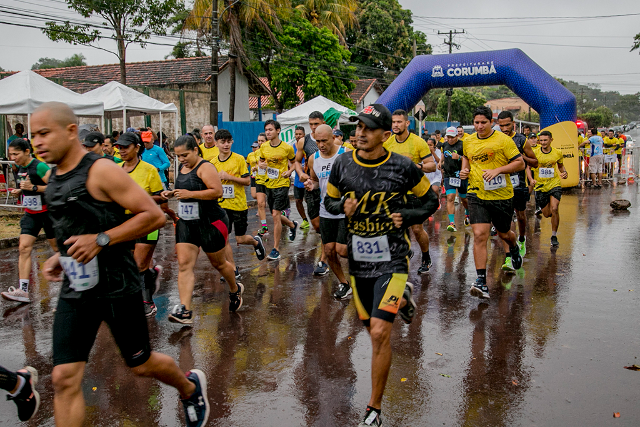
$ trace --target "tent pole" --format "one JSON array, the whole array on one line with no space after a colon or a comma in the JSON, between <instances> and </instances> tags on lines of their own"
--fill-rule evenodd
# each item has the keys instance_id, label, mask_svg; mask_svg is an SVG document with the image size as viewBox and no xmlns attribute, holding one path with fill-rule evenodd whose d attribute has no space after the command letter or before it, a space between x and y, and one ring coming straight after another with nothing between
<instances>
[{"instance_id":1,"label":"tent pole","mask_svg":"<svg viewBox=\"0 0 640 427\"><path fill-rule=\"evenodd\" d=\"M126 123L126 109L127 108L123 109L123 123L122 128L125 133L127 128Z\"/></svg>"},{"instance_id":2,"label":"tent pole","mask_svg":"<svg viewBox=\"0 0 640 427\"><path fill-rule=\"evenodd\" d=\"M103 113L102 117L102 121L101 122L102 126L102 130L103 134L106 134L106 126L105 117Z\"/></svg>"},{"instance_id":3,"label":"tent pole","mask_svg":"<svg viewBox=\"0 0 640 427\"><path fill-rule=\"evenodd\" d=\"M28 131L27 138L29 140L31 140L31 125L30 120L31 114L29 113L27 114L28 120L28 128L27 133Z\"/></svg>"},{"instance_id":4,"label":"tent pole","mask_svg":"<svg viewBox=\"0 0 640 427\"><path fill-rule=\"evenodd\" d=\"M162 119L162 114L160 111L159 116L159 122L160 122L159 126L160 128L159 133L158 137L159 136L160 147L163 148L162 131L162 124L163 126Z\"/></svg>"}]
</instances>

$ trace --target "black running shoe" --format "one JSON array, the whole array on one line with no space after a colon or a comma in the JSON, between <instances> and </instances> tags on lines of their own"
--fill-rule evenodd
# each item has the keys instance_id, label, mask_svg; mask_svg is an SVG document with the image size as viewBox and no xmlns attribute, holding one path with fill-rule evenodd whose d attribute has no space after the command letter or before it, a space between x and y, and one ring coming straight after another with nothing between
<instances>
[{"instance_id":1,"label":"black running shoe","mask_svg":"<svg viewBox=\"0 0 640 427\"><path fill-rule=\"evenodd\" d=\"M170 314L169 313L168 320L171 322L183 324L193 324L193 312L189 310L186 310L185 306L181 304L177 304L174 308Z\"/></svg>"},{"instance_id":2,"label":"black running shoe","mask_svg":"<svg viewBox=\"0 0 640 427\"><path fill-rule=\"evenodd\" d=\"M157 308L154 302L152 300L151 302L147 301L143 301L144 305L145 316L148 318L155 316L157 312Z\"/></svg>"},{"instance_id":3,"label":"black running shoe","mask_svg":"<svg viewBox=\"0 0 640 427\"><path fill-rule=\"evenodd\" d=\"M338 286L337 290L333 293L334 298L339 299L344 299L351 294L352 294L352 290L349 284L345 283L340 283Z\"/></svg>"},{"instance_id":4,"label":"black running shoe","mask_svg":"<svg viewBox=\"0 0 640 427\"><path fill-rule=\"evenodd\" d=\"M328 264L322 261L319 261L314 269L313 274L313 275L318 276L323 276L329 273L329 268Z\"/></svg>"},{"instance_id":5,"label":"black running shoe","mask_svg":"<svg viewBox=\"0 0 640 427\"><path fill-rule=\"evenodd\" d=\"M289 231L289 239L290 241L294 241L296 236L298 226L298 222L297 221L293 221L294 227L290 228Z\"/></svg>"},{"instance_id":6,"label":"black running shoe","mask_svg":"<svg viewBox=\"0 0 640 427\"><path fill-rule=\"evenodd\" d=\"M423 259L422 263L417 272L420 274L428 273L429 272L431 267L432 267L432 263L430 259L429 260L425 260Z\"/></svg>"},{"instance_id":7,"label":"black running shoe","mask_svg":"<svg viewBox=\"0 0 640 427\"><path fill-rule=\"evenodd\" d=\"M557 238L557 236L552 236L551 239L551 246L553 247L557 247L559 246L559 242Z\"/></svg>"},{"instance_id":8,"label":"black running shoe","mask_svg":"<svg viewBox=\"0 0 640 427\"><path fill-rule=\"evenodd\" d=\"M471 295L484 299L490 299L489 291L485 281L481 278L477 278L475 282L471 285L470 292Z\"/></svg>"},{"instance_id":9,"label":"black running shoe","mask_svg":"<svg viewBox=\"0 0 640 427\"><path fill-rule=\"evenodd\" d=\"M514 270L518 270L522 267L523 261L523 259L520 253L518 245L516 245L512 248L510 248L510 252L511 256L512 264Z\"/></svg>"},{"instance_id":10,"label":"black running shoe","mask_svg":"<svg viewBox=\"0 0 640 427\"><path fill-rule=\"evenodd\" d=\"M7 400L12 400L16 404L18 411L18 416L20 421L28 421L37 413L40 403L40 398L39 393L34 389L37 382L38 376L37 370L32 367L28 366L15 373L25 379L25 383L17 396L13 397L9 395L7 396ZM23 372L24 369L27 372Z\"/></svg>"},{"instance_id":11,"label":"black running shoe","mask_svg":"<svg viewBox=\"0 0 640 427\"><path fill-rule=\"evenodd\" d=\"M382 422L379 413L374 411L367 408L367 410L364 417L362 422L357 426L360 427L369 427L371 426L378 427L382 425Z\"/></svg>"},{"instance_id":12,"label":"black running shoe","mask_svg":"<svg viewBox=\"0 0 640 427\"><path fill-rule=\"evenodd\" d=\"M210 405L207 396L207 383L205 374L201 371L197 369L193 369L186 373L187 379L196 385L196 389L192 395L189 398L181 400L184 409L187 427L201 427L205 425L208 419L210 412Z\"/></svg>"},{"instance_id":13,"label":"black running shoe","mask_svg":"<svg viewBox=\"0 0 640 427\"><path fill-rule=\"evenodd\" d=\"M244 287L242 283L236 282L238 289L236 292L229 292L229 312L235 312L242 306L243 302L243 297Z\"/></svg>"},{"instance_id":14,"label":"black running shoe","mask_svg":"<svg viewBox=\"0 0 640 427\"><path fill-rule=\"evenodd\" d=\"M266 252L265 251L264 245L262 239L259 235L255 236L254 237L254 238L258 244L254 249L256 256L258 260L263 260L265 257Z\"/></svg>"},{"instance_id":15,"label":"black running shoe","mask_svg":"<svg viewBox=\"0 0 640 427\"><path fill-rule=\"evenodd\" d=\"M411 324L413 318L415 314L416 304L412 297L413 289L413 284L407 282L405 288L403 296L407 302L405 306L398 311L403 321L407 324Z\"/></svg>"}]
</instances>

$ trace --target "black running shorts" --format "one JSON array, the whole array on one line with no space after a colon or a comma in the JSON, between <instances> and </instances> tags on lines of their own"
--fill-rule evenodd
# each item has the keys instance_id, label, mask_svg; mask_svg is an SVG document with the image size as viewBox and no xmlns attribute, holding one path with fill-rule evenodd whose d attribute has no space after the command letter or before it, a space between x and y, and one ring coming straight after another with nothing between
<instances>
[{"instance_id":1,"label":"black running shorts","mask_svg":"<svg viewBox=\"0 0 640 427\"><path fill-rule=\"evenodd\" d=\"M229 209L225 209L228 219L229 226L228 228L228 232L231 233L235 226L235 236L245 236L248 226L248 210L238 211L231 210Z\"/></svg>"},{"instance_id":2,"label":"black running shorts","mask_svg":"<svg viewBox=\"0 0 640 427\"><path fill-rule=\"evenodd\" d=\"M261 193L266 194L266 187L264 184L260 184L256 183L255 188L257 193Z\"/></svg>"},{"instance_id":3,"label":"black running shorts","mask_svg":"<svg viewBox=\"0 0 640 427\"><path fill-rule=\"evenodd\" d=\"M474 194L468 193L468 205L470 224L487 224L491 223L495 226L496 230L502 233L506 233L510 230L513 213L513 199L501 200L484 200L479 198Z\"/></svg>"},{"instance_id":4,"label":"black running shorts","mask_svg":"<svg viewBox=\"0 0 640 427\"><path fill-rule=\"evenodd\" d=\"M362 320L365 326L369 327L371 317L378 318L392 323L399 309L405 288L408 276L408 274L394 273L392 274L385 274L377 278L364 278L351 276L351 286L353 291L354 301L360 320Z\"/></svg>"},{"instance_id":5,"label":"black running shorts","mask_svg":"<svg viewBox=\"0 0 640 427\"><path fill-rule=\"evenodd\" d=\"M47 212L37 213L33 213L25 212L20 221L21 233L19 233L37 237L43 228L47 239L53 239L55 236L51 220Z\"/></svg>"},{"instance_id":6,"label":"black running shorts","mask_svg":"<svg viewBox=\"0 0 640 427\"><path fill-rule=\"evenodd\" d=\"M548 192L536 191L536 196L535 194L537 204L540 209L546 207L550 203L550 199L552 196L559 201L561 200L562 192L562 187L555 187Z\"/></svg>"},{"instance_id":7,"label":"black running shorts","mask_svg":"<svg viewBox=\"0 0 640 427\"><path fill-rule=\"evenodd\" d=\"M271 211L282 211L290 208L289 191L289 187L281 187L277 188L268 188L266 193L267 197L267 203Z\"/></svg>"},{"instance_id":8,"label":"black running shorts","mask_svg":"<svg viewBox=\"0 0 640 427\"><path fill-rule=\"evenodd\" d=\"M319 217L320 225L320 233L323 244L332 243L347 244L347 235L346 218L336 218L338 219Z\"/></svg>"},{"instance_id":9,"label":"black running shorts","mask_svg":"<svg viewBox=\"0 0 640 427\"><path fill-rule=\"evenodd\" d=\"M188 243L202 248L205 253L214 253L224 249L228 239L229 230L228 219L226 215L223 218L210 223L200 220L186 220L180 219L176 225L175 232L176 240L176 244L181 243Z\"/></svg>"},{"instance_id":10,"label":"black running shorts","mask_svg":"<svg viewBox=\"0 0 640 427\"><path fill-rule=\"evenodd\" d=\"M517 211L525 211L529 200L530 199L530 195L528 187L518 188L514 189L513 208Z\"/></svg>"},{"instance_id":11,"label":"black running shorts","mask_svg":"<svg viewBox=\"0 0 640 427\"><path fill-rule=\"evenodd\" d=\"M312 191L305 191L305 201L307 204L307 213L310 220L312 220L319 217L320 211L321 195L319 188Z\"/></svg>"},{"instance_id":12,"label":"black running shorts","mask_svg":"<svg viewBox=\"0 0 640 427\"><path fill-rule=\"evenodd\" d=\"M304 187L296 187L294 184L294 199L297 200L303 200L305 195L305 191L306 191Z\"/></svg>"},{"instance_id":13,"label":"black running shorts","mask_svg":"<svg viewBox=\"0 0 640 427\"><path fill-rule=\"evenodd\" d=\"M251 177L250 180L250 186L254 188L256 187L256 181L254 177Z\"/></svg>"},{"instance_id":14,"label":"black running shorts","mask_svg":"<svg viewBox=\"0 0 640 427\"><path fill-rule=\"evenodd\" d=\"M158 242L159 238L160 230L155 230L155 231L147 235L137 239L135 241L136 244L145 244L156 245Z\"/></svg>"},{"instance_id":15,"label":"black running shorts","mask_svg":"<svg viewBox=\"0 0 640 427\"><path fill-rule=\"evenodd\" d=\"M149 337L142 296L140 292L111 299L59 299L54 317L53 334L53 362L55 366L65 364L79 362L87 362L101 323L106 322L117 345L127 365L132 368L142 365L149 359L151 352Z\"/></svg>"}]
</instances>

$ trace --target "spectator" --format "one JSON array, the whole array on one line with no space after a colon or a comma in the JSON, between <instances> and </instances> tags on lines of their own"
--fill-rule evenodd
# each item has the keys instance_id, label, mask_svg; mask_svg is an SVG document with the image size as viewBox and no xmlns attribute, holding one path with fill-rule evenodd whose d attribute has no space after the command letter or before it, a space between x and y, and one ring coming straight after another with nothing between
<instances>
[{"instance_id":1,"label":"spectator","mask_svg":"<svg viewBox=\"0 0 640 427\"><path fill-rule=\"evenodd\" d=\"M8 138L7 143L8 144L12 141L17 138L24 138L23 133L24 135L24 128L23 124L19 123L16 123L15 128L14 126L15 132L12 136Z\"/></svg>"}]
</instances>

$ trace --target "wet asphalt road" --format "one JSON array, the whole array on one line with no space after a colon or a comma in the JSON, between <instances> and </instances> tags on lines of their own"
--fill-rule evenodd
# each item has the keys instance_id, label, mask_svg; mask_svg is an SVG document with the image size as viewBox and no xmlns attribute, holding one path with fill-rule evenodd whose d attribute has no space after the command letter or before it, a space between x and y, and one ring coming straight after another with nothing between
<instances>
[{"instance_id":1,"label":"wet asphalt road","mask_svg":"<svg viewBox=\"0 0 640 427\"><path fill-rule=\"evenodd\" d=\"M416 255L411 267L418 312L410 327L396 319L392 337L394 356L382 410L385 426L640 426L639 374L622 367L640 363L638 260L640 255L638 185L575 190L564 193L561 204L560 248L550 250L550 220L537 220L530 211L524 268L512 277L499 270L505 256L497 241L490 242L488 273L492 299L485 305L467 293L474 276L471 228L464 229L459 205L456 234L448 231L445 206L425 225L431 238L432 273L422 276L415 274L420 256ZM315 231L300 233L295 242L282 242L280 262L257 261L249 246L234 250L246 289L244 306L236 316L228 312L227 290L201 253L197 267L194 306L196 320L192 330L167 322L167 314L178 301L176 260L173 248L172 225L165 228L156 252L156 262L164 266L161 289L155 299L160 312L149 323L153 349L173 356L182 369L197 367L208 373L211 426L355 426L360 420L370 393L370 342L351 301L337 302L330 296L338 282L332 275L313 277L313 265L319 254L319 239ZM103 325L94 347L83 384L88 426L184 426L182 409L175 391L153 380L133 378L121 359L107 328ZM39 272L31 288L36 302L18 308L2 300L0 308L0 364L13 370L29 364L40 370L41 410L29 425L54 426L51 378L51 326L60 284L45 282ZM0 251L0 285L3 289L17 282L17 249ZM0 426L18 425L14 404L0 399ZM617 197L631 200L631 212L612 213L608 203ZM38 245L34 265L39 269L50 252L46 245ZM250 232L259 228L254 209L250 211Z\"/></svg>"}]
</instances>

